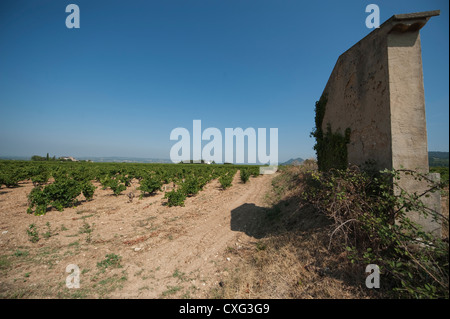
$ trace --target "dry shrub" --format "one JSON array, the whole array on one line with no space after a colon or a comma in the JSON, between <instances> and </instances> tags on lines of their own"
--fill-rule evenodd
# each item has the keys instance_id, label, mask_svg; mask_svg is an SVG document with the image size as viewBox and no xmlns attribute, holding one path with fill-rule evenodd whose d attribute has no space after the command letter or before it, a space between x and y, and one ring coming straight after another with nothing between
<instances>
[{"instance_id":1,"label":"dry shrub","mask_svg":"<svg viewBox=\"0 0 450 319\"><path fill-rule=\"evenodd\" d=\"M449 265L448 260L448 243L434 234L423 231L421 227L409 219L409 212L414 212L423 216L431 216L436 219L445 219L448 223L448 218L430 209L423 204L422 199L432 192L441 190L443 184L434 182L425 175L409 170L398 170L378 172L362 171L356 167L344 170L331 170L327 172L312 172L306 179L306 190L303 196L319 211L327 215L334 223L330 237L329 247L345 249L349 252L352 262L363 265L374 264L378 265L384 278L384 291L389 297L414 298L448 298ZM419 193L409 193L402 187L400 181L404 179L428 182L428 189Z\"/></svg>"}]
</instances>

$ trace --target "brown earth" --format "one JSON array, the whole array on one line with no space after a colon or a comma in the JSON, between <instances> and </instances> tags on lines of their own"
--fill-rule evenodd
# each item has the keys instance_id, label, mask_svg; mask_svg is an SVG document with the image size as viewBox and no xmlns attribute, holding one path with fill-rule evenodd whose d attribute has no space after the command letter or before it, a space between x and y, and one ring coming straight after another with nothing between
<instances>
[{"instance_id":1,"label":"brown earth","mask_svg":"<svg viewBox=\"0 0 450 319\"><path fill-rule=\"evenodd\" d=\"M6 298L210 298L210 290L219 285L220 279L228 275L227 266L233 257L228 252L246 245L257 237L257 220L267 206L265 196L271 188L271 181L274 175L264 175L253 178L246 184L241 183L236 173L231 189L222 190L217 180L210 182L203 191L185 201L185 207L165 207L164 191L139 200L138 182L134 181L122 195L114 196L110 189L102 190L99 184L92 201L85 201L82 195L78 205L60 212L53 209L42 216L27 214L27 196L33 187L31 181L22 182L18 188L1 188L0 194L0 297ZM80 289L66 287L66 267L70 264L76 264L80 270ZM39 233L39 241L31 243L32 236L26 233L31 224L35 224ZM115 266L107 256L120 258L120 264ZM137 196L130 202L127 195L131 191Z\"/></svg>"}]
</instances>

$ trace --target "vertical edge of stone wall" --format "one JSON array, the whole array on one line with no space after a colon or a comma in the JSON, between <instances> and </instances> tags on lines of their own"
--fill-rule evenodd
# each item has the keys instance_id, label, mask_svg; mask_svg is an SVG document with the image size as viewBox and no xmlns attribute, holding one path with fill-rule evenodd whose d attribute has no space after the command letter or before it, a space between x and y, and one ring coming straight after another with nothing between
<instances>
[{"instance_id":1,"label":"vertical edge of stone wall","mask_svg":"<svg viewBox=\"0 0 450 319\"><path fill-rule=\"evenodd\" d=\"M390 92L391 127L392 137L392 156L393 168L397 169L404 168L419 171L426 174L429 170L426 121L425 112L425 104L420 35L418 30L413 32L390 32L387 38L388 46L389 80Z\"/></svg>"}]
</instances>

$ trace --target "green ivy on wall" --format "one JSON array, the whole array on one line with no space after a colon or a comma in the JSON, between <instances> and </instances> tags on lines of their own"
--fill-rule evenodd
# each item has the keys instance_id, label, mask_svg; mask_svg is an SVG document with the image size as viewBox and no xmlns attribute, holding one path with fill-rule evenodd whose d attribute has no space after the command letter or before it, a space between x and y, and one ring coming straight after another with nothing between
<instances>
[{"instance_id":1,"label":"green ivy on wall","mask_svg":"<svg viewBox=\"0 0 450 319\"><path fill-rule=\"evenodd\" d=\"M344 135L337 133L332 133L331 124L327 122L327 127L325 133L322 128L326 107L328 100L326 93L322 95L315 105L315 128L310 135L316 139L316 143L314 147L317 157L319 171L326 171L333 168L338 169L343 169L347 168L348 160L347 145L350 141L351 128L347 128Z\"/></svg>"}]
</instances>

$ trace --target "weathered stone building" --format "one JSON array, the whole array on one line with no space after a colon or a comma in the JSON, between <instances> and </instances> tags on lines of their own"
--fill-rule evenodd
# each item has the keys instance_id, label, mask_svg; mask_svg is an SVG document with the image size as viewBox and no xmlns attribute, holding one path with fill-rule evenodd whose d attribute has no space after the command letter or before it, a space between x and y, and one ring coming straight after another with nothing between
<instances>
[{"instance_id":1,"label":"weathered stone building","mask_svg":"<svg viewBox=\"0 0 450 319\"><path fill-rule=\"evenodd\" d=\"M331 74L323 93L328 99L322 123L322 130L326 132L327 126L331 127L332 132L344 134L347 129L351 131L349 143L347 145L347 159L349 164L363 165L368 161L373 161L377 169L398 169L402 168L415 170L425 173L429 172L427 137L420 34L420 30L431 17L439 15L441 11L429 11L417 13L394 15L380 26L340 56ZM411 192L419 192L427 186L412 180L404 179L401 187ZM429 231L440 231L440 225L417 216L417 220ZM426 199L428 206L440 211L440 194L434 193L431 198ZM429 175L433 180L440 177L436 175Z\"/></svg>"}]
</instances>

